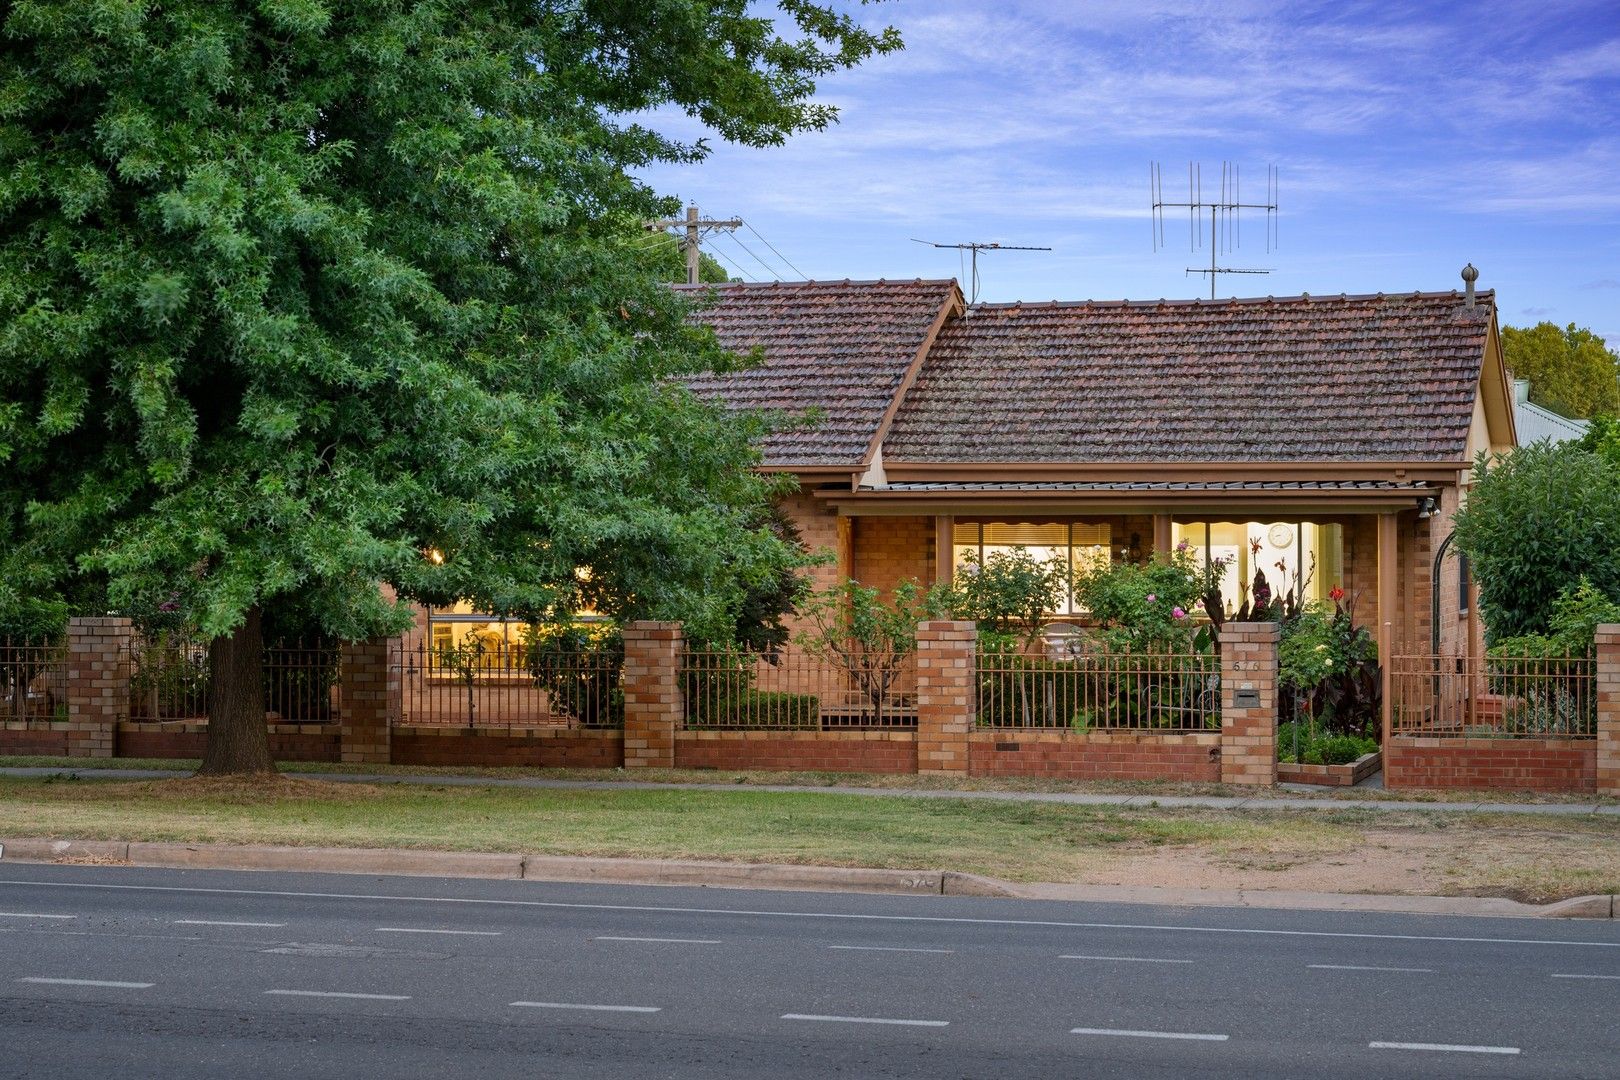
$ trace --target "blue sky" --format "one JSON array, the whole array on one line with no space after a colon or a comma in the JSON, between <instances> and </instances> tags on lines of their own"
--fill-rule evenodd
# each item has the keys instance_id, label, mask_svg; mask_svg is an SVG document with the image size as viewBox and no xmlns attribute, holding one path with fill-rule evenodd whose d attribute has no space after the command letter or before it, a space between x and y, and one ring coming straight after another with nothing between
<instances>
[{"instance_id":1,"label":"blue sky","mask_svg":"<svg viewBox=\"0 0 1620 1080\"><path fill-rule=\"evenodd\" d=\"M1167 249L1153 252L1149 211L1148 163L1163 163L1167 198L1185 199L1187 162L1203 162L1206 195L1224 159L1242 165L1245 197L1261 195L1266 165L1280 171L1280 246L1268 256L1260 218L1245 218L1242 249L1220 258L1224 265L1273 267L1269 277L1222 277L1219 296L1460 289L1459 268L1470 260L1481 270L1480 287L1497 289L1503 323L1576 322L1620 345L1620 3L1312 4L1211 0L994 0L893 0L857 10L865 20L898 25L908 48L822 82L820 98L841 108L841 123L765 151L716 144L707 162L645 172L658 190L696 201L707 215L743 217L803 274L816 278L960 277L957 253L924 248L909 239L1051 245L1053 252L982 255L982 300L1104 299L1208 296L1207 282L1182 270L1208 261L1208 251L1188 252L1186 217L1166 219ZM745 229L738 236L774 273L726 238L712 247L753 279L798 276ZM682 116L663 116L661 127L690 137L698 130Z\"/></svg>"}]
</instances>

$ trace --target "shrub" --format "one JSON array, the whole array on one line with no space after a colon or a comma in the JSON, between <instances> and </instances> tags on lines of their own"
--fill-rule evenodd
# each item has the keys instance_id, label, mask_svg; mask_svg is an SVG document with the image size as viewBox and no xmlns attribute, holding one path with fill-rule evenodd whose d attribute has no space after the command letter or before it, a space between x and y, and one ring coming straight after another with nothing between
<instances>
[{"instance_id":1,"label":"shrub","mask_svg":"<svg viewBox=\"0 0 1620 1080\"><path fill-rule=\"evenodd\" d=\"M1515 734L1592 734L1596 723L1596 688L1593 682L1596 626L1620 621L1620 605L1599 591L1584 575L1575 585L1564 588L1548 608L1546 633L1523 635L1501 639L1489 648L1487 656L1487 681L1490 689L1504 698L1503 730Z\"/></svg>"},{"instance_id":2,"label":"shrub","mask_svg":"<svg viewBox=\"0 0 1620 1080\"><path fill-rule=\"evenodd\" d=\"M1192 616L1205 590L1205 570L1187 548L1180 546L1172 553L1155 555L1147 564L1120 563L1102 567L1077 578L1074 586L1077 604L1089 611L1098 624L1095 639L1115 652L1187 652L1192 650L1196 631Z\"/></svg>"},{"instance_id":3,"label":"shrub","mask_svg":"<svg viewBox=\"0 0 1620 1080\"><path fill-rule=\"evenodd\" d=\"M753 728L816 729L820 728L820 701L818 695L756 690L750 687L733 687L721 692L688 692L685 726L689 729L706 728Z\"/></svg>"},{"instance_id":4,"label":"shrub","mask_svg":"<svg viewBox=\"0 0 1620 1080\"><path fill-rule=\"evenodd\" d=\"M1359 735L1370 729L1379 716L1382 689L1376 642L1368 628L1355 624L1352 606L1337 598L1330 607L1323 604L1306 605L1295 617L1283 621L1279 651L1279 680L1285 717L1301 711L1312 724L1320 723L1330 734Z\"/></svg>"},{"instance_id":5,"label":"shrub","mask_svg":"<svg viewBox=\"0 0 1620 1080\"><path fill-rule=\"evenodd\" d=\"M621 680L624 658L623 638L617 625L597 623L572 623L529 626L524 633L530 672L547 692L552 711L563 713L584 727L619 727L624 723L624 701Z\"/></svg>"},{"instance_id":6,"label":"shrub","mask_svg":"<svg viewBox=\"0 0 1620 1080\"><path fill-rule=\"evenodd\" d=\"M1069 565L1062 559L1038 560L1021 546L1009 552L994 552L981 560L976 553L967 555L943 598L956 618L974 620L982 633L1022 639L1030 645L1039 637L1045 615L1058 610L1066 599L1069 581Z\"/></svg>"},{"instance_id":7,"label":"shrub","mask_svg":"<svg viewBox=\"0 0 1620 1080\"><path fill-rule=\"evenodd\" d=\"M1287 763L1322 764L1348 764L1378 749L1378 741L1364 734L1333 734L1307 723L1297 721L1281 724L1278 729L1276 743L1278 761Z\"/></svg>"},{"instance_id":8,"label":"shrub","mask_svg":"<svg viewBox=\"0 0 1620 1080\"><path fill-rule=\"evenodd\" d=\"M1481 457L1474 466L1474 485L1467 504L1456 516L1456 543L1469 558L1480 593L1480 605L1489 643L1550 632L1553 604L1565 588L1585 575L1599 595L1614 598L1620 594L1620 470L1579 444L1538 442L1493 458Z\"/></svg>"},{"instance_id":9,"label":"shrub","mask_svg":"<svg viewBox=\"0 0 1620 1080\"><path fill-rule=\"evenodd\" d=\"M898 583L885 603L879 590L848 579L840 585L814 593L804 607L811 627L794 638L809 655L843 669L879 718L891 702L901 676L917 648L917 625L924 620L942 616L949 611L949 588L936 587L925 591L915 580Z\"/></svg>"}]
</instances>

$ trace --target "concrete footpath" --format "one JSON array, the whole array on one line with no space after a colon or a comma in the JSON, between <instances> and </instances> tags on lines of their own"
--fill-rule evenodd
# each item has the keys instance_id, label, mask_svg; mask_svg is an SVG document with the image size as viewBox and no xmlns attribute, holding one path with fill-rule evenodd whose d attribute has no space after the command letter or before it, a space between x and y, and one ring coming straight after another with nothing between
<instances>
[{"instance_id":1,"label":"concrete footpath","mask_svg":"<svg viewBox=\"0 0 1620 1080\"><path fill-rule=\"evenodd\" d=\"M1501 898L1326 893L1274 890L1202 889L1045 883L1016 883L950 870L829 867L691 860L659 860L542 855L160 842L93 841L17 838L0 841L0 863L38 863L415 876L783 890L968 896L1075 902L1103 902L1175 906L1547 918L1615 918L1617 909L1614 895L1578 897L1547 905L1532 905Z\"/></svg>"},{"instance_id":2,"label":"concrete footpath","mask_svg":"<svg viewBox=\"0 0 1620 1080\"><path fill-rule=\"evenodd\" d=\"M934 789L710 783L664 783L629 780L574 780L519 777L490 777L467 775L381 774L287 771L284 776L305 780L350 783L582 790L738 791L930 799L961 799L1091 806L1194 808L1242 811L1293 810L1363 810L1375 813L1413 812L1551 815L1555 816L1620 815L1620 803L1581 802L1567 803L1527 803L1472 801L1451 802L1335 797L1329 793L1313 797L1260 796L1244 797ZM153 770L40 767L4 767L0 777L114 780L167 779L186 774L180 770Z\"/></svg>"}]
</instances>

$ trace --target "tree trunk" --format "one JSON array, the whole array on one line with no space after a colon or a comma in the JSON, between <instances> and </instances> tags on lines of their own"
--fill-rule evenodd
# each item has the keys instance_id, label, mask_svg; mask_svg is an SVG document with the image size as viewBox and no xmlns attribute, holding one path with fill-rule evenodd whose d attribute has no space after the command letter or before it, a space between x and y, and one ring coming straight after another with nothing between
<instances>
[{"instance_id":1,"label":"tree trunk","mask_svg":"<svg viewBox=\"0 0 1620 1080\"><path fill-rule=\"evenodd\" d=\"M243 625L230 635L214 638L210 645L209 721L206 747L199 775L263 774L275 771L269 746L263 683L263 643L260 610L256 605L248 610Z\"/></svg>"}]
</instances>

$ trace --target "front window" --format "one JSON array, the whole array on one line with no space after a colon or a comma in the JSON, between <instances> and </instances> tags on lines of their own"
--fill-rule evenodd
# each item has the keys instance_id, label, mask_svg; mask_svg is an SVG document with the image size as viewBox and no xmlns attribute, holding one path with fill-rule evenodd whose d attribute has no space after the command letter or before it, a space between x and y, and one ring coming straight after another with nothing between
<instances>
[{"instance_id":1,"label":"front window","mask_svg":"<svg viewBox=\"0 0 1620 1080\"><path fill-rule=\"evenodd\" d=\"M1107 523L1065 522L1028 523L969 522L955 524L953 565L959 569L968 555L976 555L980 561L999 553L1009 553L1020 547L1037 560L1062 562L1067 569L1069 584L1062 602L1063 610L1054 614L1084 615L1075 606L1072 593L1072 581L1096 568L1106 566L1111 562L1111 526Z\"/></svg>"},{"instance_id":2,"label":"front window","mask_svg":"<svg viewBox=\"0 0 1620 1080\"><path fill-rule=\"evenodd\" d=\"M474 611L469 603L462 601L448 607L428 609L428 626L429 666L434 670L468 665L484 672L522 671L526 667L525 624Z\"/></svg>"},{"instance_id":3,"label":"front window","mask_svg":"<svg viewBox=\"0 0 1620 1080\"><path fill-rule=\"evenodd\" d=\"M1292 521L1254 522L1175 522L1172 527L1172 543L1186 545L1200 563L1207 567L1216 559L1226 560L1229 567L1222 580L1222 599L1227 613L1240 608L1258 571L1263 571L1274 595L1284 594L1298 582L1303 585L1304 601L1324 600L1333 588L1344 583L1344 553L1342 525Z\"/></svg>"}]
</instances>

